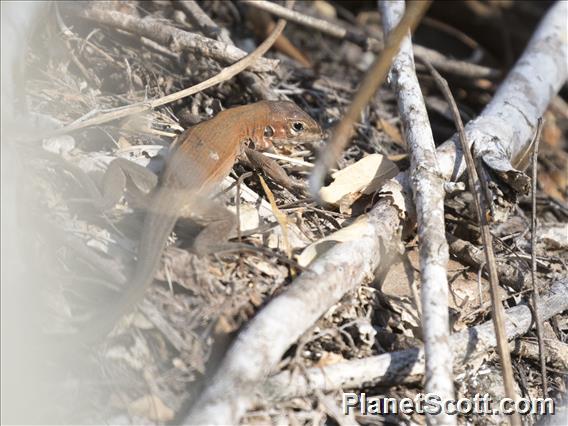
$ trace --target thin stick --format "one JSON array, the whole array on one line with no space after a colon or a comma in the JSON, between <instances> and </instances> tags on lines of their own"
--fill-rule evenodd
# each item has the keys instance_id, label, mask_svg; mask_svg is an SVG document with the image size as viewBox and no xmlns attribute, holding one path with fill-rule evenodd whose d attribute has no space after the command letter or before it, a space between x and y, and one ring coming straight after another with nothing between
<instances>
[{"instance_id":1,"label":"thin stick","mask_svg":"<svg viewBox=\"0 0 568 426\"><path fill-rule=\"evenodd\" d=\"M318 197L319 191L329 170L336 162L353 132L353 125L358 120L363 109L368 103L384 80L391 66L394 57L398 52L401 42L408 33L414 31L432 1L425 1L409 2L408 7L398 25L391 31L383 49L367 73L356 95L342 119L335 128L330 141L320 155L310 177L310 189L313 196Z\"/></svg>"},{"instance_id":2,"label":"thin stick","mask_svg":"<svg viewBox=\"0 0 568 426\"><path fill-rule=\"evenodd\" d=\"M536 204L537 180L538 156L539 143L543 125L543 120L541 116L538 120L533 142L532 169L532 203L531 238L531 277L533 290L532 295L532 301L538 341L543 393L543 397L547 398L548 389L546 371L546 348L544 344L544 334L542 317L539 306L540 300L540 291L537 284L536 271L537 273L536 248L537 227Z\"/></svg>"},{"instance_id":3,"label":"thin stick","mask_svg":"<svg viewBox=\"0 0 568 426\"><path fill-rule=\"evenodd\" d=\"M263 0L241 0L241 2L287 20L307 27L315 29L323 33L336 38L348 40L359 45L380 45L379 41L371 38L367 38L363 35L355 33L333 23L325 20L316 18L281 6L275 3Z\"/></svg>"},{"instance_id":4,"label":"thin stick","mask_svg":"<svg viewBox=\"0 0 568 426\"><path fill-rule=\"evenodd\" d=\"M497 347L501 362L506 397L517 400L517 396L514 387L514 381L509 348L505 329L504 310L498 293L499 283L491 234L486 214L488 203L484 196L474 160L467 141L463 124L456 104L447 81L427 62L425 63L449 105L457 130L467 168L468 184L472 194L478 218L485 251L490 284L492 304L492 314L497 342ZM514 413L511 417L511 424L516 425L522 425L518 413Z\"/></svg>"},{"instance_id":5,"label":"thin stick","mask_svg":"<svg viewBox=\"0 0 568 426\"><path fill-rule=\"evenodd\" d=\"M289 163L295 165L302 166L308 168L313 168L314 164L295 158L279 154L275 154L266 152L263 152L262 155L277 160L281 160Z\"/></svg>"},{"instance_id":6,"label":"thin stick","mask_svg":"<svg viewBox=\"0 0 568 426\"><path fill-rule=\"evenodd\" d=\"M235 63L223 69L216 75L204 81L193 86L157 99L133 104L108 111L89 119L73 123L49 135L54 136L78 130L89 126L100 125L121 118L147 111L195 94L230 79L252 65L267 52L283 30L286 24L286 20L279 20L272 33L251 53Z\"/></svg>"},{"instance_id":7,"label":"thin stick","mask_svg":"<svg viewBox=\"0 0 568 426\"><path fill-rule=\"evenodd\" d=\"M233 45L229 45L193 32L182 30L164 20L150 16L140 17L127 13L107 9L96 3L90 8L84 8L77 14L82 18L110 27L125 31L140 37L145 37L163 46L167 47L174 52L190 52L201 56L208 57L225 64L231 64L245 57L246 52ZM251 66L256 72L273 72L279 63L276 59L262 58Z\"/></svg>"}]
</instances>

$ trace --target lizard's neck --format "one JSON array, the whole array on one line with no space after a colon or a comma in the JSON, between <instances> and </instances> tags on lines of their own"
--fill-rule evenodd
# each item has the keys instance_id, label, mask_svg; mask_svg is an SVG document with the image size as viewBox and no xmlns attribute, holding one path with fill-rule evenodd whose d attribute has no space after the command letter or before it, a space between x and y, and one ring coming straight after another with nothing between
<instances>
[{"instance_id":1,"label":"lizard's neck","mask_svg":"<svg viewBox=\"0 0 568 426\"><path fill-rule=\"evenodd\" d=\"M239 140L242 142L247 140L251 140L256 144L262 142L265 129L269 122L270 118L270 108L263 102L258 102L260 103L245 105L228 111L236 111L232 118L235 121L229 124L239 136Z\"/></svg>"}]
</instances>

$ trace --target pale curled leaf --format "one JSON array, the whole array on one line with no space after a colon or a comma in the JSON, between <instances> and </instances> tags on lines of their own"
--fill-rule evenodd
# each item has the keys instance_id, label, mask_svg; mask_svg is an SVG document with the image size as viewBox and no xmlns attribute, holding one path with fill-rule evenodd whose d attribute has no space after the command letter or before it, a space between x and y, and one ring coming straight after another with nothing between
<instances>
[{"instance_id":1,"label":"pale curled leaf","mask_svg":"<svg viewBox=\"0 0 568 426\"><path fill-rule=\"evenodd\" d=\"M338 206L341 204L345 207L342 202L346 196L351 204L356 200L355 194L370 194L378 190L383 183L388 179L394 177L399 171L396 165L385 157L379 154L372 154L365 157L353 164L332 174L334 180L331 184L320 189L319 195L324 202Z\"/></svg>"},{"instance_id":2,"label":"pale curled leaf","mask_svg":"<svg viewBox=\"0 0 568 426\"><path fill-rule=\"evenodd\" d=\"M302 266L308 266L313 260L322 255L337 244L361 238L361 236L367 234L369 225L367 215L360 215L354 223L315 242L306 247L297 258L297 262Z\"/></svg>"}]
</instances>

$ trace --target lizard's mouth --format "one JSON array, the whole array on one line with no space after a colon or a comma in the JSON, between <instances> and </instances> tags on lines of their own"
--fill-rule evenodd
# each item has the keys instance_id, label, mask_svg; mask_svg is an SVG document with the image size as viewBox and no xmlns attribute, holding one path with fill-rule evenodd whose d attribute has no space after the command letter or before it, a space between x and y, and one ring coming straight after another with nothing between
<instances>
[{"instance_id":1,"label":"lizard's mouth","mask_svg":"<svg viewBox=\"0 0 568 426\"><path fill-rule=\"evenodd\" d=\"M305 134L300 138L295 139L291 138L272 138L272 144L277 147L280 147L296 143L309 143L318 142L324 140L326 136L324 133L319 134L313 134L309 135Z\"/></svg>"}]
</instances>

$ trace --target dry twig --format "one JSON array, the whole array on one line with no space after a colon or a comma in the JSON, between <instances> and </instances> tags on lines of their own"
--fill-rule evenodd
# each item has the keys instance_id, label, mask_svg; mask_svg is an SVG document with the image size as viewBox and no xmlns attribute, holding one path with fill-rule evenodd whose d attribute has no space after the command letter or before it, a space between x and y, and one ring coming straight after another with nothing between
<instances>
[{"instance_id":1,"label":"dry twig","mask_svg":"<svg viewBox=\"0 0 568 426\"><path fill-rule=\"evenodd\" d=\"M219 26L207 15L195 0L183 0L178 3L190 20L200 27L203 32L209 36L216 38L221 42L234 47L234 43L226 29ZM245 80L249 80L248 86L255 96L261 99L271 100L276 98L272 91L267 88L266 85L258 75L252 72L244 70L239 76ZM271 31L263 35L267 38ZM279 36L274 43L277 43L281 36Z\"/></svg>"},{"instance_id":2,"label":"dry twig","mask_svg":"<svg viewBox=\"0 0 568 426\"><path fill-rule=\"evenodd\" d=\"M235 45L231 39L227 30L218 26L203 10L195 0L180 0L179 5L186 14L207 36L216 38L220 41L228 45Z\"/></svg>"},{"instance_id":3,"label":"dry twig","mask_svg":"<svg viewBox=\"0 0 568 426\"><path fill-rule=\"evenodd\" d=\"M150 39L164 46L168 46L174 51L187 51L209 57L222 63L234 63L248 56L245 52L233 45L229 45L203 36L199 34L182 30L170 25L166 22L150 17L140 18L134 15L113 10L106 10L101 7L94 7L83 10L79 15L85 19L116 28ZM265 58L260 59L256 62L249 64L252 70L258 72L273 72L278 65L278 61Z\"/></svg>"},{"instance_id":4,"label":"dry twig","mask_svg":"<svg viewBox=\"0 0 568 426\"><path fill-rule=\"evenodd\" d=\"M314 29L332 37L352 42L364 48L368 48L376 52L380 52L384 47L382 41L366 35L361 32L346 29L334 23L285 8L275 3L264 0L242 0L242 2L259 9L301 25ZM432 49L418 45L414 45L414 52L416 57L426 59L439 69L452 74L459 75L470 78L494 78L500 75L499 71L486 67L450 58Z\"/></svg>"},{"instance_id":5,"label":"dry twig","mask_svg":"<svg viewBox=\"0 0 568 426\"><path fill-rule=\"evenodd\" d=\"M536 276L537 269L536 254L537 226L536 207L537 176L538 160L538 150L543 124L542 118L539 118L533 141L532 169L531 220L531 263L532 299L540 356L540 364L542 380L543 397L547 397L548 389L546 371L546 348L544 344L544 339L543 320L541 315L539 306L540 300L540 292Z\"/></svg>"},{"instance_id":6,"label":"dry twig","mask_svg":"<svg viewBox=\"0 0 568 426\"><path fill-rule=\"evenodd\" d=\"M486 258L486 264L488 269L492 303L492 313L497 341L497 347L501 361L506 396L514 400L518 399L514 387L514 380L510 353L505 332L504 311L499 295L499 280L493 247L493 243L488 221L488 199L480 181L475 162L471 153L457 105L447 82L429 63L425 63L434 79L449 105L457 130L462 149L467 166L468 185L473 197L475 207L479 222ZM512 417L512 424L521 425L517 412Z\"/></svg>"}]
</instances>

